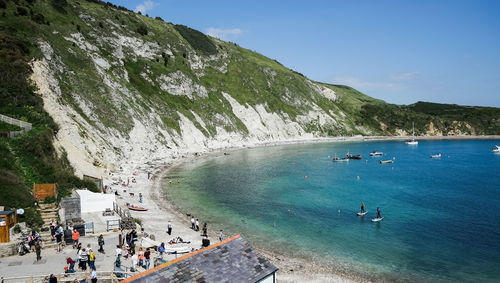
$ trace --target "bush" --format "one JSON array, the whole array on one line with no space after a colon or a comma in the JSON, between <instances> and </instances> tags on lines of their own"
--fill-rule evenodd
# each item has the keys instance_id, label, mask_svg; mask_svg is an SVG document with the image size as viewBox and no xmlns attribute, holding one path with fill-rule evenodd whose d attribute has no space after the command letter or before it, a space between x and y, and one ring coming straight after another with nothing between
<instances>
[{"instance_id":1,"label":"bush","mask_svg":"<svg viewBox=\"0 0 500 283\"><path fill-rule=\"evenodd\" d=\"M65 9L67 6L68 5L67 0L52 0L51 3L54 9L62 13L66 13L66 11Z\"/></svg>"},{"instance_id":2,"label":"bush","mask_svg":"<svg viewBox=\"0 0 500 283\"><path fill-rule=\"evenodd\" d=\"M142 226L142 220L137 218L134 218L134 220L138 225Z\"/></svg>"},{"instance_id":3,"label":"bush","mask_svg":"<svg viewBox=\"0 0 500 283\"><path fill-rule=\"evenodd\" d=\"M23 7L17 7L17 14L21 16L25 16L28 15L28 11Z\"/></svg>"},{"instance_id":4,"label":"bush","mask_svg":"<svg viewBox=\"0 0 500 283\"><path fill-rule=\"evenodd\" d=\"M46 197L44 201L42 201L46 204L54 203L56 202L56 198L54 197Z\"/></svg>"},{"instance_id":5,"label":"bush","mask_svg":"<svg viewBox=\"0 0 500 283\"><path fill-rule=\"evenodd\" d=\"M142 24L138 26L136 30L137 32L138 33L144 36L145 35L149 34L148 33L147 27L143 24Z\"/></svg>"},{"instance_id":6,"label":"bush","mask_svg":"<svg viewBox=\"0 0 500 283\"><path fill-rule=\"evenodd\" d=\"M43 15L41 14L34 14L36 15L32 16L32 20L37 23L39 24L43 24L45 23L45 19Z\"/></svg>"},{"instance_id":7,"label":"bush","mask_svg":"<svg viewBox=\"0 0 500 283\"><path fill-rule=\"evenodd\" d=\"M21 228L19 224L17 224L15 225L13 230L15 231L13 232L17 234L21 232Z\"/></svg>"},{"instance_id":8,"label":"bush","mask_svg":"<svg viewBox=\"0 0 500 283\"><path fill-rule=\"evenodd\" d=\"M21 222L26 222L27 226L31 228L38 228L42 226L43 224L43 220L40 214L35 208L31 207L27 208L26 207L24 214L20 216Z\"/></svg>"}]
</instances>

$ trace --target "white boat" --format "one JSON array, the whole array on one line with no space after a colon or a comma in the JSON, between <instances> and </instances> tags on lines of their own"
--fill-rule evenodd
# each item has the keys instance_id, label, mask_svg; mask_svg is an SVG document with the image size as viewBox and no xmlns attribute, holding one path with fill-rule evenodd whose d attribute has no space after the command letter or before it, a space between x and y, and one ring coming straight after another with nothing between
<instances>
[{"instance_id":1,"label":"white boat","mask_svg":"<svg viewBox=\"0 0 500 283\"><path fill-rule=\"evenodd\" d=\"M406 142L407 145L418 145L418 141L416 139L415 141L414 127L414 123L412 123L412 139L407 141Z\"/></svg>"},{"instance_id":2,"label":"white boat","mask_svg":"<svg viewBox=\"0 0 500 283\"><path fill-rule=\"evenodd\" d=\"M338 158L336 155L335 153L335 155L332 159L333 162L347 162L350 160L346 157L342 158Z\"/></svg>"},{"instance_id":3,"label":"white boat","mask_svg":"<svg viewBox=\"0 0 500 283\"><path fill-rule=\"evenodd\" d=\"M500 153L500 146L496 145L495 148L492 149L492 152L499 153Z\"/></svg>"},{"instance_id":4,"label":"white boat","mask_svg":"<svg viewBox=\"0 0 500 283\"><path fill-rule=\"evenodd\" d=\"M439 154L431 155L430 158L440 158L441 156L441 151Z\"/></svg>"},{"instance_id":5,"label":"white boat","mask_svg":"<svg viewBox=\"0 0 500 283\"><path fill-rule=\"evenodd\" d=\"M375 150L376 151L374 151L368 155L372 156L382 156L383 154L383 152L380 152Z\"/></svg>"}]
</instances>

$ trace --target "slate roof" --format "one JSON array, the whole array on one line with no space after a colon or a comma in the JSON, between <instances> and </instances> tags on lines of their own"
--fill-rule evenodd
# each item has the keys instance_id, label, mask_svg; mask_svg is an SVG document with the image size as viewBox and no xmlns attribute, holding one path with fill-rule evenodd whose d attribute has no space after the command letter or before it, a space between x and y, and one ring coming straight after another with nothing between
<instances>
[{"instance_id":1,"label":"slate roof","mask_svg":"<svg viewBox=\"0 0 500 283\"><path fill-rule=\"evenodd\" d=\"M230 282L256 282L277 271L278 269L262 256L255 252L251 246L239 235L236 236L198 251L191 253L125 280L124 282L144 283L149 282Z\"/></svg>"}]
</instances>

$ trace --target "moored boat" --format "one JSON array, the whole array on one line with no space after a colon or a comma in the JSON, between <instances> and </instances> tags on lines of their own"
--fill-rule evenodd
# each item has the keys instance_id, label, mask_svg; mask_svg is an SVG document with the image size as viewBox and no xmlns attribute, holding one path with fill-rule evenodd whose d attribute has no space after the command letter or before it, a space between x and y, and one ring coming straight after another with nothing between
<instances>
[{"instance_id":1,"label":"moored boat","mask_svg":"<svg viewBox=\"0 0 500 283\"><path fill-rule=\"evenodd\" d=\"M495 148L492 149L492 152L499 153L500 153L500 146L496 145Z\"/></svg>"},{"instance_id":2,"label":"moored boat","mask_svg":"<svg viewBox=\"0 0 500 283\"><path fill-rule=\"evenodd\" d=\"M334 157L333 156L332 161L337 162L346 162L350 160L347 158L342 158Z\"/></svg>"},{"instance_id":3,"label":"moored boat","mask_svg":"<svg viewBox=\"0 0 500 283\"><path fill-rule=\"evenodd\" d=\"M147 208L146 208L130 204L131 203L126 203L126 205L129 210L140 211L146 211L149 209Z\"/></svg>"},{"instance_id":4,"label":"moored boat","mask_svg":"<svg viewBox=\"0 0 500 283\"><path fill-rule=\"evenodd\" d=\"M362 158L361 154L354 155L347 153L346 156L346 158L351 159L358 159L358 160L362 159Z\"/></svg>"},{"instance_id":5,"label":"moored boat","mask_svg":"<svg viewBox=\"0 0 500 283\"><path fill-rule=\"evenodd\" d=\"M414 127L414 123L412 123L412 138L411 140L407 140L405 143L408 145L418 145L418 141L416 139L415 141Z\"/></svg>"},{"instance_id":6,"label":"moored boat","mask_svg":"<svg viewBox=\"0 0 500 283\"><path fill-rule=\"evenodd\" d=\"M439 154L431 155L430 154L430 158L440 158L441 156L441 151Z\"/></svg>"},{"instance_id":7,"label":"moored boat","mask_svg":"<svg viewBox=\"0 0 500 283\"><path fill-rule=\"evenodd\" d=\"M395 161L391 160L380 160L379 163L382 164L388 163L392 163Z\"/></svg>"},{"instance_id":8,"label":"moored boat","mask_svg":"<svg viewBox=\"0 0 500 283\"><path fill-rule=\"evenodd\" d=\"M383 152L380 152L375 150L376 151L374 151L368 155L372 156L382 156L383 154Z\"/></svg>"}]
</instances>

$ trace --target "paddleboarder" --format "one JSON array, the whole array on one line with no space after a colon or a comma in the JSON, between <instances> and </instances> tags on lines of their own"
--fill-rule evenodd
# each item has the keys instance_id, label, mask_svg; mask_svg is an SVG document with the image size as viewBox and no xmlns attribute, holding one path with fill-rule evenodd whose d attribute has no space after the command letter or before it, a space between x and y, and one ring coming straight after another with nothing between
<instances>
[{"instance_id":1,"label":"paddleboarder","mask_svg":"<svg viewBox=\"0 0 500 283\"><path fill-rule=\"evenodd\" d=\"M365 212L365 206L364 202L362 202L361 207L361 211L362 213Z\"/></svg>"},{"instance_id":2,"label":"paddleboarder","mask_svg":"<svg viewBox=\"0 0 500 283\"><path fill-rule=\"evenodd\" d=\"M377 218L381 218L380 212L380 208L378 206L377 208Z\"/></svg>"}]
</instances>

